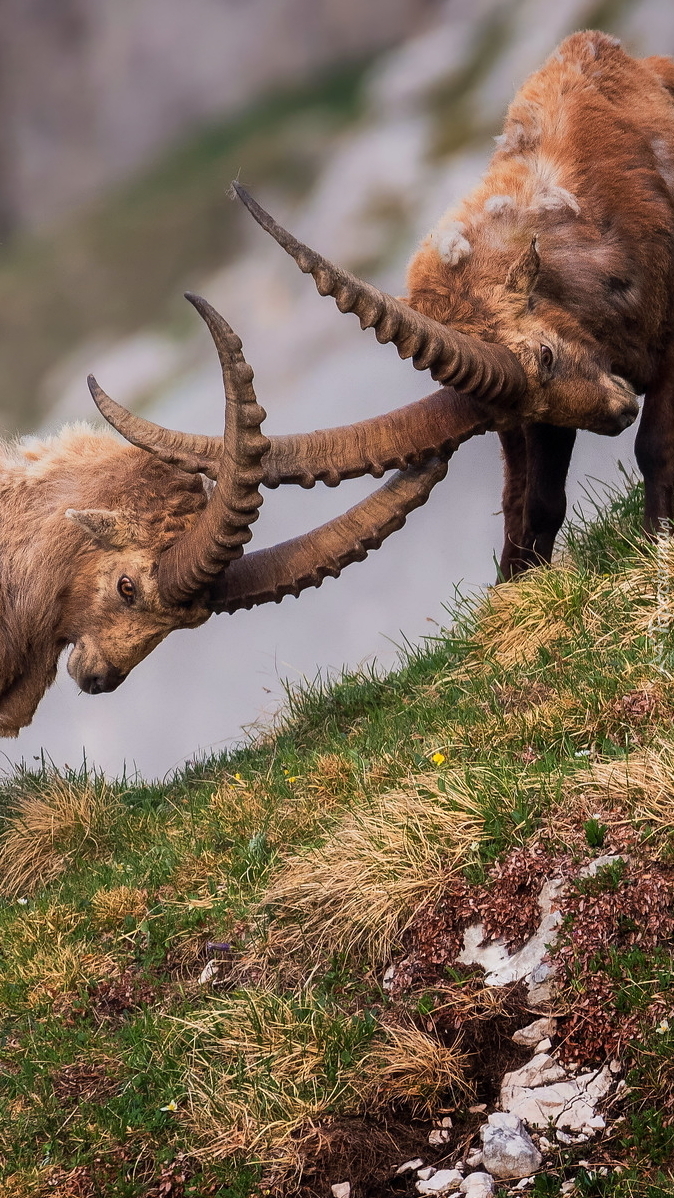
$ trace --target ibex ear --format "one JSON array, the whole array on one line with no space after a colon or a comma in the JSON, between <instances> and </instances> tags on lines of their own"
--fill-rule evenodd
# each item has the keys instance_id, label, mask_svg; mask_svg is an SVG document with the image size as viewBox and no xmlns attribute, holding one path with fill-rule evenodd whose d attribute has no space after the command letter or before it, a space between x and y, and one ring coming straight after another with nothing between
<instances>
[{"instance_id":1,"label":"ibex ear","mask_svg":"<svg viewBox=\"0 0 674 1198\"><path fill-rule=\"evenodd\" d=\"M94 540L103 548L122 550L134 542L136 538L136 531L135 524L126 513L118 510L85 509L80 510L70 508L65 511L65 516L74 521Z\"/></svg>"},{"instance_id":2,"label":"ibex ear","mask_svg":"<svg viewBox=\"0 0 674 1198\"><path fill-rule=\"evenodd\" d=\"M514 294L524 297L528 297L535 287L540 268L540 258L537 248L537 239L536 236L509 269L506 278L506 290Z\"/></svg>"}]
</instances>

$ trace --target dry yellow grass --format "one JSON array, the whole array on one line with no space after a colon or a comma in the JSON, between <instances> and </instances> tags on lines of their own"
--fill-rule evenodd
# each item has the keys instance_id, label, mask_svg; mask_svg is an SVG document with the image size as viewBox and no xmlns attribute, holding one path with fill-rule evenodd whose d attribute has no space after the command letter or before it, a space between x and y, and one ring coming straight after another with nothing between
<instances>
[{"instance_id":1,"label":"dry yellow grass","mask_svg":"<svg viewBox=\"0 0 674 1198\"><path fill-rule=\"evenodd\" d=\"M344 816L321 847L288 857L261 900L260 911L271 906L277 919L283 921L286 950L289 954L304 947L323 953L363 950L371 962L383 962L417 908L445 884L449 872L460 868L482 836L484 819L480 804L462 775L447 773L446 792L439 791L436 776L416 780L417 786L383 795Z\"/></svg>"},{"instance_id":2,"label":"dry yellow grass","mask_svg":"<svg viewBox=\"0 0 674 1198\"><path fill-rule=\"evenodd\" d=\"M505 668L533 661L541 648L570 635L573 630L568 614L576 607L579 592L587 587L575 571L558 568L553 570L544 567L528 572L513 582L503 584L489 591L477 615L476 627L471 639L473 648L465 667L470 670L480 665L485 654Z\"/></svg>"},{"instance_id":3,"label":"dry yellow grass","mask_svg":"<svg viewBox=\"0 0 674 1198\"><path fill-rule=\"evenodd\" d=\"M203 1139L205 1157L221 1159L243 1150L253 1159L291 1171L300 1168L304 1142L320 1119L331 1113L356 1114L402 1100L426 1112L451 1095L457 1101L471 1092L464 1074L468 1058L457 1049L447 1049L411 1024L378 1027L375 1038L352 1057L341 1038L351 1021L341 1012L304 988L291 999L267 989L232 995L188 1024L205 1046L195 1056L186 1087L190 1097L190 1119Z\"/></svg>"},{"instance_id":4,"label":"dry yellow grass","mask_svg":"<svg viewBox=\"0 0 674 1198\"><path fill-rule=\"evenodd\" d=\"M104 786L80 785L55 777L40 793L31 793L16 801L0 838L0 896L11 898L29 895L58 876L78 855L98 853L105 839L117 801Z\"/></svg>"},{"instance_id":5,"label":"dry yellow grass","mask_svg":"<svg viewBox=\"0 0 674 1198\"><path fill-rule=\"evenodd\" d=\"M386 1105L398 1101L410 1102L417 1113L429 1113L441 1098L455 1101L471 1093L465 1073L469 1058L455 1045L450 1048L442 1044L438 1038L428 1035L413 1025L414 1024L385 1027L386 1040L374 1046L366 1063L369 1082L368 1105Z\"/></svg>"},{"instance_id":6,"label":"dry yellow grass","mask_svg":"<svg viewBox=\"0 0 674 1198\"><path fill-rule=\"evenodd\" d=\"M114 888L100 889L93 894L91 901L91 917L94 925L106 929L113 928L123 925L126 918L141 919L147 912L147 891L122 885Z\"/></svg>"},{"instance_id":7,"label":"dry yellow grass","mask_svg":"<svg viewBox=\"0 0 674 1198\"><path fill-rule=\"evenodd\" d=\"M662 847L671 840L674 830L674 742L661 738L653 748L631 756L625 760L595 764L579 782L579 786L588 794L622 810L629 821Z\"/></svg>"}]
</instances>

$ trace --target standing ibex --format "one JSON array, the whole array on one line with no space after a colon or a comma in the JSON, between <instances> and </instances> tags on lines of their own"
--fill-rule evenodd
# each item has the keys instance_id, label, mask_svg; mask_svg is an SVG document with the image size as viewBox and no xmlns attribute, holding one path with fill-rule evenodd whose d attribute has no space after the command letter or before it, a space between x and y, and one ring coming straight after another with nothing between
<instances>
[{"instance_id":1,"label":"standing ibex","mask_svg":"<svg viewBox=\"0 0 674 1198\"><path fill-rule=\"evenodd\" d=\"M665 58L633 59L612 38L596 31L573 34L525 84L512 103L488 171L476 190L438 223L409 264L407 300L397 300L336 267L286 233L236 184L236 191L257 220L315 280L320 293L333 295L342 311L353 311L381 342L390 341L436 379L483 402L488 422L501 434L506 470L504 501L506 536L501 566L505 577L550 557L565 511L565 480L577 427L613 435L632 423L638 412L636 393L645 392L644 414L637 442L637 457L645 477L647 528L673 516L674 458L672 355L674 325L674 61ZM407 444L397 423L395 445L360 446L360 454L338 453L308 475L332 481L435 454L443 445L442 403L435 398L416 406ZM301 481L301 473L276 474L276 481ZM425 423L430 404L434 405L433 436ZM138 441L150 447L154 441L147 428Z\"/></svg>"}]
</instances>

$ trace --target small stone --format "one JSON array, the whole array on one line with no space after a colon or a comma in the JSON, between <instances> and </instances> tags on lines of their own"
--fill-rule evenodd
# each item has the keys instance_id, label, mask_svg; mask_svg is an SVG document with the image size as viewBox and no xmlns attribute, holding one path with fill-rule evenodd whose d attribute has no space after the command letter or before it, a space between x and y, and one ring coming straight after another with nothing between
<instances>
[{"instance_id":1,"label":"small stone","mask_svg":"<svg viewBox=\"0 0 674 1198\"><path fill-rule=\"evenodd\" d=\"M609 1062L609 1068L612 1073L617 1074L621 1071L621 1065L619 1060L614 1059Z\"/></svg>"},{"instance_id":2,"label":"small stone","mask_svg":"<svg viewBox=\"0 0 674 1198\"><path fill-rule=\"evenodd\" d=\"M543 1053L547 1054L552 1046L552 1042L550 1038L546 1037L537 1044L535 1048L535 1053L538 1054Z\"/></svg>"},{"instance_id":3,"label":"small stone","mask_svg":"<svg viewBox=\"0 0 674 1198\"><path fill-rule=\"evenodd\" d=\"M570 1181L563 1182L560 1188L560 1192L563 1194L567 1194L571 1192L575 1189L575 1182L572 1180L568 1180Z\"/></svg>"},{"instance_id":4,"label":"small stone","mask_svg":"<svg viewBox=\"0 0 674 1198\"><path fill-rule=\"evenodd\" d=\"M417 1182L416 1187L417 1191L422 1194L445 1194L456 1187L461 1185L463 1179L460 1173L455 1169L442 1169L436 1171L432 1177L427 1180L422 1180Z\"/></svg>"},{"instance_id":5,"label":"small stone","mask_svg":"<svg viewBox=\"0 0 674 1198\"><path fill-rule=\"evenodd\" d=\"M490 1173L483 1172L473 1172L462 1183L460 1187L460 1192L470 1198L488 1198L493 1193L494 1187L494 1181Z\"/></svg>"},{"instance_id":6,"label":"small stone","mask_svg":"<svg viewBox=\"0 0 674 1198\"><path fill-rule=\"evenodd\" d=\"M600 1115L595 1115L587 1121L589 1127L595 1130L601 1130L605 1129L606 1125L604 1118Z\"/></svg>"},{"instance_id":7,"label":"small stone","mask_svg":"<svg viewBox=\"0 0 674 1198\"><path fill-rule=\"evenodd\" d=\"M545 1136L540 1136L538 1142L539 1149L543 1152L546 1153L552 1150L554 1146Z\"/></svg>"},{"instance_id":8,"label":"small stone","mask_svg":"<svg viewBox=\"0 0 674 1198\"><path fill-rule=\"evenodd\" d=\"M536 1020L525 1027L517 1030L512 1037L513 1041L517 1044L529 1047L535 1047L542 1039L555 1035L557 1027L557 1019L544 1017Z\"/></svg>"},{"instance_id":9,"label":"small stone","mask_svg":"<svg viewBox=\"0 0 674 1198\"><path fill-rule=\"evenodd\" d=\"M556 1130L556 1138L558 1142L566 1146L572 1145L576 1141L573 1137L564 1132L560 1130Z\"/></svg>"},{"instance_id":10,"label":"small stone","mask_svg":"<svg viewBox=\"0 0 674 1198\"><path fill-rule=\"evenodd\" d=\"M466 1158L466 1167L470 1169L475 1169L482 1164L483 1156L481 1149L474 1148L469 1152Z\"/></svg>"},{"instance_id":11,"label":"small stone","mask_svg":"<svg viewBox=\"0 0 674 1198\"><path fill-rule=\"evenodd\" d=\"M440 1127L444 1128L452 1128L453 1122L450 1116L446 1116L442 1118Z\"/></svg>"},{"instance_id":12,"label":"small stone","mask_svg":"<svg viewBox=\"0 0 674 1198\"><path fill-rule=\"evenodd\" d=\"M484 1104L476 1104L469 1107L469 1113L476 1114L485 1112L487 1108L487 1104L483 1103Z\"/></svg>"},{"instance_id":13,"label":"small stone","mask_svg":"<svg viewBox=\"0 0 674 1198\"><path fill-rule=\"evenodd\" d=\"M525 1177L518 1182L515 1187L516 1190L521 1191L525 1189L534 1182L534 1177Z\"/></svg>"},{"instance_id":14,"label":"small stone","mask_svg":"<svg viewBox=\"0 0 674 1198\"><path fill-rule=\"evenodd\" d=\"M430 1132L428 1136L428 1143L432 1146L438 1146L448 1142L450 1138L449 1131L445 1128L441 1128L439 1129L435 1129Z\"/></svg>"},{"instance_id":15,"label":"small stone","mask_svg":"<svg viewBox=\"0 0 674 1198\"><path fill-rule=\"evenodd\" d=\"M198 985L205 985L217 978L220 971L221 962L216 959L210 959L200 974L198 980Z\"/></svg>"},{"instance_id":16,"label":"small stone","mask_svg":"<svg viewBox=\"0 0 674 1198\"><path fill-rule=\"evenodd\" d=\"M415 1158L402 1164L396 1169L395 1174L397 1176L409 1172L415 1171L423 1166L423 1158Z\"/></svg>"},{"instance_id":17,"label":"small stone","mask_svg":"<svg viewBox=\"0 0 674 1198\"><path fill-rule=\"evenodd\" d=\"M349 1181L344 1182L331 1185L331 1191L334 1198L349 1198L351 1190L351 1186Z\"/></svg>"},{"instance_id":18,"label":"small stone","mask_svg":"<svg viewBox=\"0 0 674 1198\"><path fill-rule=\"evenodd\" d=\"M426 1167L418 1169L417 1174L418 1178L425 1181L432 1177L437 1170L432 1166L426 1166Z\"/></svg>"},{"instance_id":19,"label":"small stone","mask_svg":"<svg viewBox=\"0 0 674 1198\"><path fill-rule=\"evenodd\" d=\"M609 854L598 857L580 870L578 876L581 878L595 877L598 871L619 861L625 861L629 860L621 854Z\"/></svg>"},{"instance_id":20,"label":"small stone","mask_svg":"<svg viewBox=\"0 0 674 1198\"><path fill-rule=\"evenodd\" d=\"M543 1158L531 1139L522 1122L517 1116L503 1112L496 1112L489 1116L488 1122L480 1130L483 1146L483 1163L485 1170L499 1178L517 1178L528 1177L540 1167Z\"/></svg>"}]
</instances>

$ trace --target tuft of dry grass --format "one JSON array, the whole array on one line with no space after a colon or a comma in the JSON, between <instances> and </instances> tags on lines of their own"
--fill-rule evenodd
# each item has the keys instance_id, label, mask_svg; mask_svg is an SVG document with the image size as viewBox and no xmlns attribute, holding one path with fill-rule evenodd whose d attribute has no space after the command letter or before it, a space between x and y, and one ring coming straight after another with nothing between
<instances>
[{"instance_id":1,"label":"tuft of dry grass","mask_svg":"<svg viewBox=\"0 0 674 1198\"><path fill-rule=\"evenodd\" d=\"M56 777L38 793L30 793L18 799L6 821L0 840L0 896L14 898L29 895L59 876L79 855L97 855L106 840L118 801L104 785L79 784Z\"/></svg>"},{"instance_id":2,"label":"tuft of dry grass","mask_svg":"<svg viewBox=\"0 0 674 1198\"><path fill-rule=\"evenodd\" d=\"M659 848L671 843L674 826L674 742L661 737L653 747L622 760L595 764L579 782L582 789L623 811L633 825L637 826Z\"/></svg>"},{"instance_id":3,"label":"tuft of dry grass","mask_svg":"<svg viewBox=\"0 0 674 1198\"><path fill-rule=\"evenodd\" d=\"M118 927L124 924L127 917L135 919L141 919L147 914L147 891L122 885L117 887L100 889L93 894L91 901L91 917L95 926L107 929Z\"/></svg>"},{"instance_id":4,"label":"tuft of dry grass","mask_svg":"<svg viewBox=\"0 0 674 1198\"><path fill-rule=\"evenodd\" d=\"M540 649L572 634L573 624L570 617L587 591L587 584L575 570L541 568L526 572L516 580L491 589L477 613L475 628L470 638L473 649L466 663L468 671L480 667L485 656L506 668L532 662Z\"/></svg>"},{"instance_id":5,"label":"tuft of dry grass","mask_svg":"<svg viewBox=\"0 0 674 1198\"><path fill-rule=\"evenodd\" d=\"M448 1047L436 1037L427 1034L411 1024L386 1026L384 1041L373 1046L367 1064L371 1079L370 1104L384 1106L397 1102L410 1103L415 1114L429 1114L441 1097L453 1102L473 1094L466 1078L466 1070L469 1063L469 1055L461 1051L458 1043Z\"/></svg>"},{"instance_id":6,"label":"tuft of dry grass","mask_svg":"<svg viewBox=\"0 0 674 1198\"><path fill-rule=\"evenodd\" d=\"M346 814L320 847L288 856L281 870L273 877L261 901L260 910L271 907L277 920L282 921L286 952L293 953L305 948L321 953L364 951L373 963L385 962L405 927L420 906L445 884L449 874L461 868L483 835L484 811L462 774L446 774L445 792L438 789L437 776L416 779L416 787L389 792Z\"/></svg>"}]
</instances>

